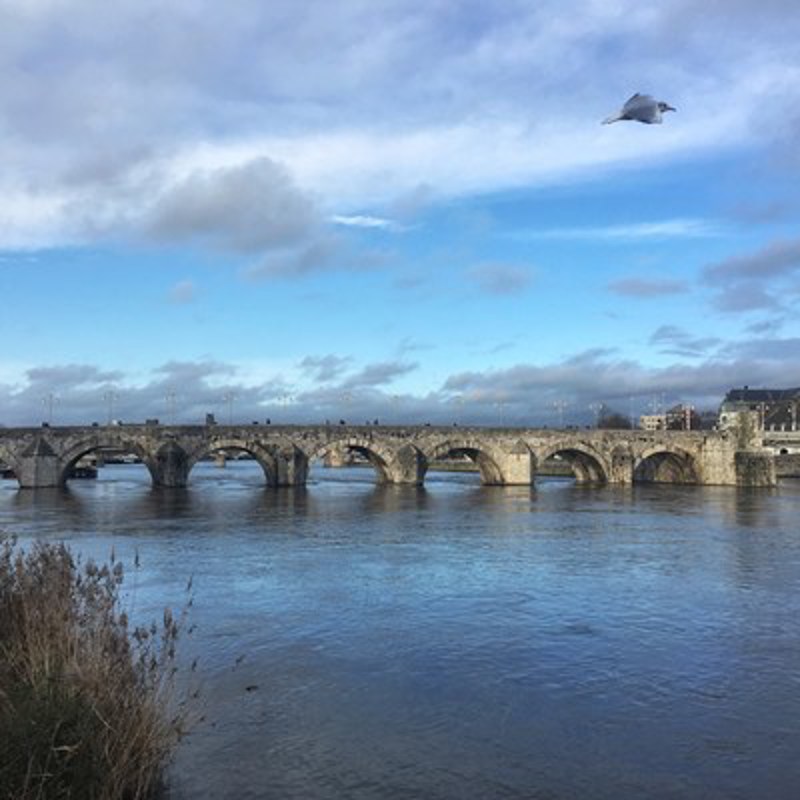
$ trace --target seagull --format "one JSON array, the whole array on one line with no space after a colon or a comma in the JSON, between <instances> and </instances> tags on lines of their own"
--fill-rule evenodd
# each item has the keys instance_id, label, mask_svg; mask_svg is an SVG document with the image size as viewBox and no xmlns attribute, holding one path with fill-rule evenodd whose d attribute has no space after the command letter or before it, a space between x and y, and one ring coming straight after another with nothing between
<instances>
[{"instance_id":1,"label":"seagull","mask_svg":"<svg viewBox=\"0 0 800 800\"><path fill-rule=\"evenodd\" d=\"M604 119L602 124L609 124L622 120L633 120L648 124L662 124L662 112L671 111L676 111L676 109L663 101L656 101L652 96L636 93L626 102L620 111Z\"/></svg>"}]
</instances>

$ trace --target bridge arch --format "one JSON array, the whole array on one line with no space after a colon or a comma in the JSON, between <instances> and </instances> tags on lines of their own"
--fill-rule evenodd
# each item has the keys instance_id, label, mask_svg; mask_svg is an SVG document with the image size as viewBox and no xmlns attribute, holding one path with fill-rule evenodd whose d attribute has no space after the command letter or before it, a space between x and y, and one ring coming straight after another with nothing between
<instances>
[{"instance_id":1,"label":"bridge arch","mask_svg":"<svg viewBox=\"0 0 800 800\"><path fill-rule=\"evenodd\" d=\"M308 464L315 460L323 458L330 453L343 452L354 452L366 458L375 471L378 483L392 482L392 465L395 459L395 454L388 449L368 438L364 437L346 436L320 443L304 452Z\"/></svg>"},{"instance_id":2,"label":"bridge arch","mask_svg":"<svg viewBox=\"0 0 800 800\"><path fill-rule=\"evenodd\" d=\"M557 456L568 463L572 469L577 483L606 483L609 479L610 470L605 458L593 447L585 442L579 441L560 441L548 445L537 453L537 467L541 467L547 459Z\"/></svg>"},{"instance_id":3,"label":"bridge arch","mask_svg":"<svg viewBox=\"0 0 800 800\"><path fill-rule=\"evenodd\" d=\"M79 460L90 454L104 450L124 451L138 457L148 470L153 486L158 484L158 470L151 453L134 439L118 435L106 436L101 435L92 437L92 439L79 441L70 446L60 457L59 484L65 485L73 468Z\"/></svg>"},{"instance_id":4,"label":"bridge arch","mask_svg":"<svg viewBox=\"0 0 800 800\"><path fill-rule=\"evenodd\" d=\"M648 482L671 483L694 484L699 482L699 471L696 459L692 454L680 448L671 447L660 445L655 445L642 452L635 460L633 468L633 482Z\"/></svg>"},{"instance_id":5,"label":"bridge arch","mask_svg":"<svg viewBox=\"0 0 800 800\"><path fill-rule=\"evenodd\" d=\"M484 485L497 485L505 483L504 476L496 455L482 442L470 439L466 440L450 439L433 446L424 451L425 462L423 471L427 472L433 462L453 456L466 456L476 464L479 470L481 481Z\"/></svg>"},{"instance_id":6,"label":"bridge arch","mask_svg":"<svg viewBox=\"0 0 800 800\"><path fill-rule=\"evenodd\" d=\"M212 438L199 447L187 454L186 465L186 474L187 480L193 468L199 461L208 456L223 451L245 452L252 456L262 469L267 487L274 487L278 485L281 472L278 448L274 446L267 446L242 438L226 436Z\"/></svg>"}]
</instances>

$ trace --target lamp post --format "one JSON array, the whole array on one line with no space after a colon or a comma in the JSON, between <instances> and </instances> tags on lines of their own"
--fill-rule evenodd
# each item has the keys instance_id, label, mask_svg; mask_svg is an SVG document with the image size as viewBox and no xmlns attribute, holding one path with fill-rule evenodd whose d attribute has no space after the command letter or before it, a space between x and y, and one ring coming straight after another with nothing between
<instances>
[{"instance_id":1,"label":"lamp post","mask_svg":"<svg viewBox=\"0 0 800 800\"><path fill-rule=\"evenodd\" d=\"M353 397L351 392L347 391L342 393L341 398L345 406L345 421L347 421L346 419L349 415L350 404L351 404Z\"/></svg>"},{"instance_id":2,"label":"lamp post","mask_svg":"<svg viewBox=\"0 0 800 800\"><path fill-rule=\"evenodd\" d=\"M49 392L42 397L42 402L47 412L47 424L51 426L53 417L53 408L58 399L53 392Z\"/></svg>"},{"instance_id":3,"label":"lamp post","mask_svg":"<svg viewBox=\"0 0 800 800\"><path fill-rule=\"evenodd\" d=\"M119 395L115 390L111 389L105 392L103 396L107 406L107 425L111 426L114 416L114 404Z\"/></svg>"},{"instance_id":4,"label":"lamp post","mask_svg":"<svg viewBox=\"0 0 800 800\"><path fill-rule=\"evenodd\" d=\"M552 404L558 415L559 429L563 429L564 423L563 419L564 417L564 411L568 405L567 401L563 400L555 400Z\"/></svg>"},{"instance_id":5,"label":"lamp post","mask_svg":"<svg viewBox=\"0 0 800 800\"><path fill-rule=\"evenodd\" d=\"M294 397L287 392L285 392L280 396L279 401L283 408L284 424L286 421L287 411L288 405L294 401Z\"/></svg>"},{"instance_id":6,"label":"lamp post","mask_svg":"<svg viewBox=\"0 0 800 800\"><path fill-rule=\"evenodd\" d=\"M233 409L233 405L236 398L236 394L232 391L224 393L223 399L226 403L228 407L228 426L232 425Z\"/></svg>"},{"instance_id":7,"label":"lamp post","mask_svg":"<svg viewBox=\"0 0 800 800\"><path fill-rule=\"evenodd\" d=\"M464 410L465 398L463 394L459 394L456 398L456 402L458 406L458 423L463 426L464 423Z\"/></svg>"}]
</instances>

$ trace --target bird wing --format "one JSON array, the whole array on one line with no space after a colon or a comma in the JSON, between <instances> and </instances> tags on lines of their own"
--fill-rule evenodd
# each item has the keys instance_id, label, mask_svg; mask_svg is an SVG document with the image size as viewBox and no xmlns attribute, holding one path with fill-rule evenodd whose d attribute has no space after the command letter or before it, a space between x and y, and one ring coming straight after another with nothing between
<instances>
[{"instance_id":1,"label":"bird wing","mask_svg":"<svg viewBox=\"0 0 800 800\"><path fill-rule=\"evenodd\" d=\"M656 102L652 96L636 93L625 103L622 110L625 114L638 111L644 109L649 109L657 106Z\"/></svg>"}]
</instances>

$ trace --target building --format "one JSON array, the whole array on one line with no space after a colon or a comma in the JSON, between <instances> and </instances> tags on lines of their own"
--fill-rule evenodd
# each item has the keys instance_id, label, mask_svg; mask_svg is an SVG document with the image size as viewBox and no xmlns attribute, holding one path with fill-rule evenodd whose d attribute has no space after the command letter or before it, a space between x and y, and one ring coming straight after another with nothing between
<instances>
[{"instance_id":1,"label":"building","mask_svg":"<svg viewBox=\"0 0 800 800\"><path fill-rule=\"evenodd\" d=\"M695 422L697 416L693 407L685 404L677 404L663 413L658 413L639 416L639 428L648 431L673 430L690 430L700 426Z\"/></svg>"},{"instance_id":2,"label":"building","mask_svg":"<svg viewBox=\"0 0 800 800\"><path fill-rule=\"evenodd\" d=\"M683 404L678 404L668 409L665 415L666 419L666 428L669 430L690 430L699 426L692 420L695 415L693 406Z\"/></svg>"},{"instance_id":3,"label":"building","mask_svg":"<svg viewBox=\"0 0 800 800\"><path fill-rule=\"evenodd\" d=\"M733 389L728 392L720 407L717 426L722 430L735 427L742 412L756 413L760 429L767 431L797 431L800 423L800 388L786 389L751 389L747 385L741 389Z\"/></svg>"},{"instance_id":4,"label":"building","mask_svg":"<svg viewBox=\"0 0 800 800\"><path fill-rule=\"evenodd\" d=\"M667 430L667 414L659 414L641 415L639 419L639 427L644 430L649 431Z\"/></svg>"}]
</instances>

